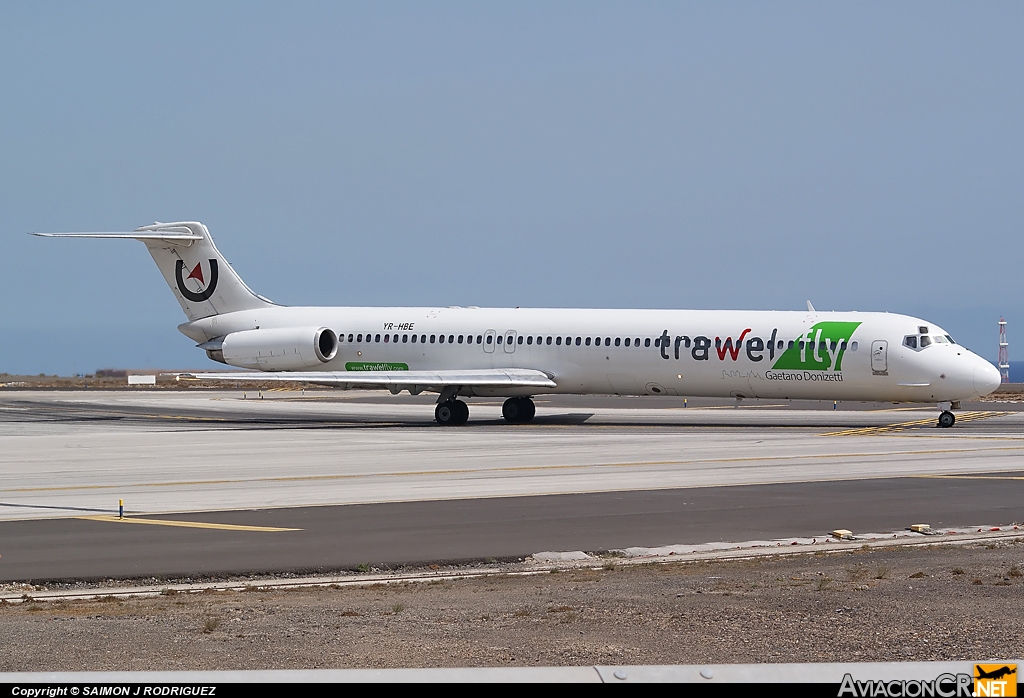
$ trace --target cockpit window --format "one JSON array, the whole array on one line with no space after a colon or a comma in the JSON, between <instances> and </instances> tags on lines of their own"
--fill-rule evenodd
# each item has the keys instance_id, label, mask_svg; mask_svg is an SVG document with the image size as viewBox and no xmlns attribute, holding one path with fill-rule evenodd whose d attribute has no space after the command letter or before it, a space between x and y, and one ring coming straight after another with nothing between
<instances>
[{"instance_id":1,"label":"cockpit window","mask_svg":"<svg viewBox=\"0 0 1024 698\"><path fill-rule=\"evenodd\" d=\"M945 339L951 344L956 344L956 343L950 335L944 335Z\"/></svg>"},{"instance_id":2,"label":"cockpit window","mask_svg":"<svg viewBox=\"0 0 1024 698\"><path fill-rule=\"evenodd\" d=\"M944 344L949 342L944 336L940 335L936 335L931 338L935 343L940 344Z\"/></svg>"},{"instance_id":3,"label":"cockpit window","mask_svg":"<svg viewBox=\"0 0 1024 698\"><path fill-rule=\"evenodd\" d=\"M913 335L905 336L903 344L908 347L916 350L918 346L917 337Z\"/></svg>"},{"instance_id":4,"label":"cockpit window","mask_svg":"<svg viewBox=\"0 0 1024 698\"><path fill-rule=\"evenodd\" d=\"M921 349L931 345L932 341L930 337L926 336L920 336L920 343Z\"/></svg>"}]
</instances>

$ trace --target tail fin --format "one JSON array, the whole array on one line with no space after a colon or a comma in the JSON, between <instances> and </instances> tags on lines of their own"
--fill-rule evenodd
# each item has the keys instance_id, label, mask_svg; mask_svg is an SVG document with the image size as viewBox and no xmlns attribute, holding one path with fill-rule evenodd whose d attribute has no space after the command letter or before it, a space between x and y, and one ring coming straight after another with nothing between
<instances>
[{"instance_id":1,"label":"tail fin","mask_svg":"<svg viewBox=\"0 0 1024 698\"><path fill-rule=\"evenodd\" d=\"M190 321L230 312L263 308L274 305L271 301L256 294L248 288L216 248L206 226L197 222L158 223L138 228L132 233L34 233L39 236L58 237L131 239L143 241Z\"/></svg>"}]
</instances>

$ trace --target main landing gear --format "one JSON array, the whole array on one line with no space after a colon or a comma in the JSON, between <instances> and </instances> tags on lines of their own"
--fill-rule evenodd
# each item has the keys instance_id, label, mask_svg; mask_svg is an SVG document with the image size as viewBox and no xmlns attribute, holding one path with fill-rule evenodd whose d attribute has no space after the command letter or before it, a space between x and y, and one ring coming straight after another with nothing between
<instances>
[{"instance_id":1,"label":"main landing gear","mask_svg":"<svg viewBox=\"0 0 1024 698\"><path fill-rule=\"evenodd\" d=\"M531 421L535 415L535 405L531 398L527 397L508 398L504 403L502 409L502 414L505 420L510 423L525 423Z\"/></svg>"},{"instance_id":2,"label":"main landing gear","mask_svg":"<svg viewBox=\"0 0 1024 698\"><path fill-rule=\"evenodd\" d=\"M435 420L439 425L448 426L457 426L465 424L469 417L469 408L465 402L451 397L438 403L435 408ZM502 414L505 420L510 423L525 423L531 421L535 415L535 405L530 397L515 397L505 401L502 408Z\"/></svg>"},{"instance_id":3,"label":"main landing gear","mask_svg":"<svg viewBox=\"0 0 1024 698\"><path fill-rule=\"evenodd\" d=\"M465 424L468 420L469 416L469 409L467 404L460 400L454 399L450 399L443 402L438 403L435 409L435 419L438 424L445 426L456 426Z\"/></svg>"}]
</instances>

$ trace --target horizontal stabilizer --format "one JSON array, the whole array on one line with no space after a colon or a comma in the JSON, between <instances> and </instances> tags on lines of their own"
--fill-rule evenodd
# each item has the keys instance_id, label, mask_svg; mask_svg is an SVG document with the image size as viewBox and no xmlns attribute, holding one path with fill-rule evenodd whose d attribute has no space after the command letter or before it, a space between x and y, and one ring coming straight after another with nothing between
<instances>
[{"instance_id":1,"label":"horizontal stabilizer","mask_svg":"<svg viewBox=\"0 0 1024 698\"><path fill-rule=\"evenodd\" d=\"M143 241L153 241L166 242L174 244L189 244L194 241L203 240L202 236L189 232L162 231L150 232L140 232L123 233L109 232L77 233L31 233L41 237L66 238L91 238L114 239L127 239Z\"/></svg>"},{"instance_id":2,"label":"horizontal stabilizer","mask_svg":"<svg viewBox=\"0 0 1024 698\"><path fill-rule=\"evenodd\" d=\"M414 386L421 389L440 388L448 386L471 387L500 387L555 388L557 384L544 372L530 369L507 368L503 369L468 370L407 371L333 371L311 372L248 372L180 374L178 378L216 381L281 382L303 382L342 387L370 386L375 387Z\"/></svg>"}]
</instances>

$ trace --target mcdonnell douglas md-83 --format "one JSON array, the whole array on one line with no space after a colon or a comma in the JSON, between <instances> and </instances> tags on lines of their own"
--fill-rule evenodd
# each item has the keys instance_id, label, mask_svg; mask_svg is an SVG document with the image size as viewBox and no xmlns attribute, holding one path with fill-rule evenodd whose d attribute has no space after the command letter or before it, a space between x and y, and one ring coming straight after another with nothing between
<instances>
[{"instance_id":1,"label":"mcdonnell douglas md-83","mask_svg":"<svg viewBox=\"0 0 1024 698\"><path fill-rule=\"evenodd\" d=\"M434 419L443 426L466 423L470 411L461 397L505 397L502 414L509 423L529 422L536 412L531 396L542 394L604 394L910 402L938 404L938 426L951 427L958 402L992 393L1001 381L995 366L960 345L933 323L905 315L870 312L817 312L808 301L807 311L767 311L436 308L413 307L282 307L251 291L217 250L207 228L197 221L147 225L128 233L39 233L44 236L135 239L145 244L189 320L177 328L216 361L261 373L196 373L205 380L300 381L346 389L367 388L438 393Z\"/></svg>"}]
</instances>

